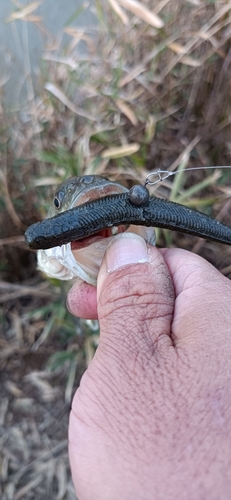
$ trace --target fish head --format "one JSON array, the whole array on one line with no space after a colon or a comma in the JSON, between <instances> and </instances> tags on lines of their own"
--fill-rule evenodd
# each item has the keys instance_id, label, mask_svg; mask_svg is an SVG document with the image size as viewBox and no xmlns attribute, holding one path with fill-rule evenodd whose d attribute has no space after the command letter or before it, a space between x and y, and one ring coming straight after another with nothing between
<instances>
[{"instance_id":1,"label":"fish head","mask_svg":"<svg viewBox=\"0 0 231 500\"><path fill-rule=\"evenodd\" d=\"M45 250L38 250L37 254L38 268L51 277L63 280L71 280L78 277L86 282L96 286L99 269L105 252L109 243L115 234L127 231L136 233L144 238L151 244L155 244L155 232L153 228L147 228L143 226L127 225L123 225L116 227L106 228L91 236L83 239ZM98 175L87 175L80 177L73 177L63 182L57 189L54 195L53 203L48 212L47 217L52 217L60 213L87 202L110 195L127 192L129 190L121 184Z\"/></svg>"}]
</instances>

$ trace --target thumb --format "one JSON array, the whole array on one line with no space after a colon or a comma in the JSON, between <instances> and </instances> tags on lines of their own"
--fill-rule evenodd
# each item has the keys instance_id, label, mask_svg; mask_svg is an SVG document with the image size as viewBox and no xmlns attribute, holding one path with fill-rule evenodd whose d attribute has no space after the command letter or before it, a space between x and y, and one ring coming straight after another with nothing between
<instances>
[{"instance_id":1,"label":"thumb","mask_svg":"<svg viewBox=\"0 0 231 500\"><path fill-rule=\"evenodd\" d=\"M122 346L129 350L132 348L137 356L136 349L141 354L146 354L147 350L152 352L157 340L171 345L170 333L174 302L174 289L168 268L163 257L157 248L147 244L145 240L136 234L127 232L114 237L106 252L99 274L97 289L98 314L101 334L101 347L106 342L121 352Z\"/></svg>"},{"instance_id":2,"label":"thumb","mask_svg":"<svg viewBox=\"0 0 231 500\"><path fill-rule=\"evenodd\" d=\"M174 291L168 268L159 250L149 245L140 237L132 233L124 233L115 236L107 250L99 273L97 290L98 298L98 316L100 324L100 343L93 359L81 380L80 386L74 398L70 418L69 441L69 451L73 478L78 498L116 498L129 498L133 498L129 492L134 480L133 471L147 460L149 444L145 444L149 426L148 415L153 407L152 398L159 394L157 389L163 382L163 371L159 370L160 357L165 358L167 346L171 345L170 332L174 303ZM152 412L151 422L155 421ZM130 424L130 420L134 425L134 430ZM155 435L159 432L155 426ZM117 481L122 476L123 481ZM153 382L157 383L156 389Z\"/></svg>"}]
</instances>

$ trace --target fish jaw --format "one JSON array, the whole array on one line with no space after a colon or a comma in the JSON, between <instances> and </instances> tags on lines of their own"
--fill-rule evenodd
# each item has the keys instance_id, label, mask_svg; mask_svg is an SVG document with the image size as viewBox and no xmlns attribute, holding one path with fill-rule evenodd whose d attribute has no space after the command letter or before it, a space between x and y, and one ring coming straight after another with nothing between
<instances>
[{"instance_id":1,"label":"fish jaw","mask_svg":"<svg viewBox=\"0 0 231 500\"><path fill-rule=\"evenodd\" d=\"M84 281L95 286L97 285L97 278L102 261L107 248L114 236L104 238L98 237L92 237L90 244L82 248L72 250L72 245L71 243L45 250L38 250L37 255L38 268L50 277L62 280L72 280L75 278L79 278ZM125 232L133 232L143 237L150 244L155 245L155 232L153 228L147 228L140 226L131 226Z\"/></svg>"}]
</instances>

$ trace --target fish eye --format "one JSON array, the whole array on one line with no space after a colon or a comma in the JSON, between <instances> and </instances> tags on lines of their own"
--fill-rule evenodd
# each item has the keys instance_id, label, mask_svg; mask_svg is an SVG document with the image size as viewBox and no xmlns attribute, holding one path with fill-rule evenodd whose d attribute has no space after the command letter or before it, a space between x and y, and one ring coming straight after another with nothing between
<instances>
[{"instance_id":1,"label":"fish eye","mask_svg":"<svg viewBox=\"0 0 231 500\"><path fill-rule=\"evenodd\" d=\"M61 208L62 206L63 200L65 196L65 193L63 189L59 189L61 190L56 191L53 202L55 207L57 210Z\"/></svg>"},{"instance_id":2,"label":"fish eye","mask_svg":"<svg viewBox=\"0 0 231 500\"><path fill-rule=\"evenodd\" d=\"M53 202L54 200L54 205L56 209L59 209L61 206L61 200L56 196L55 195Z\"/></svg>"}]
</instances>

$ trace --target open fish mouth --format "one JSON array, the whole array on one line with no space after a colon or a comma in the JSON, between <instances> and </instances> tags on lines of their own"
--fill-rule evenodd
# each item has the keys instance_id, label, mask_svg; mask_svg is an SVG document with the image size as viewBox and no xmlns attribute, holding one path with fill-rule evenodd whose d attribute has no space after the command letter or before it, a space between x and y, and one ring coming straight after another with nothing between
<instances>
[{"instance_id":1,"label":"open fish mouth","mask_svg":"<svg viewBox=\"0 0 231 500\"><path fill-rule=\"evenodd\" d=\"M91 236L56 247L44 250L37 250L38 268L51 277L63 280L71 280L77 277L88 283L96 286L99 269L105 252L110 241L116 234L128 231L133 232L141 236L151 244L155 244L155 233L153 228L148 228L143 226L127 225L123 225L116 227L106 228ZM54 202L54 206L48 211L48 217L51 217L63 211L92 200L113 194L122 193L128 191L125 187L118 183L109 180L100 176L92 176L75 177L70 179L62 184L55 193Z\"/></svg>"}]
</instances>

